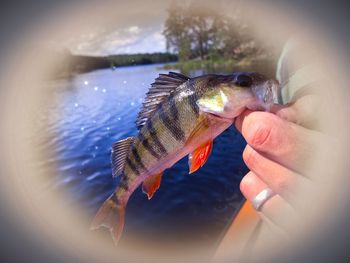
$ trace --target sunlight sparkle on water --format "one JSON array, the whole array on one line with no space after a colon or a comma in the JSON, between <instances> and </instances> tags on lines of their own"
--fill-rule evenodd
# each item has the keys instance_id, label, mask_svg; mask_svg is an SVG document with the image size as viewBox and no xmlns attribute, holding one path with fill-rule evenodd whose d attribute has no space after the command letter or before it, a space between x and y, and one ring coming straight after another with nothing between
<instances>
[{"instance_id":1,"label":"sunlight sparkle on water","mask_svg":"<svg viewBox=\"0 0 350 263\"><path fill-rule=\"evenodd\" d=\"M75 103L74 106L77 107L80 105L77 103Z\"/></svg>"},{"instance_id":2,"label":"sunlight sparkle on water","mask_svg":"<svg viewBox=\"0 0 350 263\"><path fill-rule=\"evenodd\" d=\"M67 176L64 180L63 178L63 183L68 183L73 179L70 175L68 178Z\"/></svg>"},{"instance_id":3,"label":"sunlight sparkle on water","mask_svg":"<svg viewBox=\"0 0 350 263\"><path fill-rule=\"evenodd\" d=\"M96 91L98 91L99 87L97 86L95 86L94 89Z\"/></svg>"},{"instance_id":4,"label":"sunlight sparkle on water","mask_svg":"<svg viewBox=\"0 0 350 263\"><path fill-rule=\"evenodd\" d=\"M116 118L118 119L119 122L121 119L121 117Z\"/></svg>"},{"instance_id":5,"label":"sunlight sparkle on water","mask_svg":"<svg viewBox=\"0 0 350 263\"><path fill-rule=\"evenodd\" d=\"M128 82L125 80L122 82L125 84Z\"/></svg>"},{"instance_id":6,"label":"sunlight sparkle on water","mask_svg":"<svg viewBox=\"0 0 350 263\"><path fill-rule=\"evenodd\" d=\"M135 104L136 103L132 102L131 101L130 106L134 106Z\"/></svg>"},{"instance_id":7,"label":"sunlight sparkle on water","mask_svg":"<svg viewBox=\"0 0 350 263\"><path fill-rule=\"evenodd\" d=\"M90 83L87 81L88 80L84 81L84 85L88 85Z\"/></svg>"},{"instance_id":8,"label":"sunlight sparkle on water","mask_svg":"<svg viewBox=\"0 0 350 263\"><path fill-rule=\"evenodd\" d=\"M85 127L82 127L80 128L82 132L83 131L85 130Z\"/></svg>"},{"instance_id":9,"label":"sunlight sparkle on water","mask_svg":"<svg viewBox=\"0 0 350 263\"><path fill-rule=\"evenodd\" d=\"M108 90L104 89L102 91L103 93L107 93L105 92Z\"/></svg>"}]
</instances>

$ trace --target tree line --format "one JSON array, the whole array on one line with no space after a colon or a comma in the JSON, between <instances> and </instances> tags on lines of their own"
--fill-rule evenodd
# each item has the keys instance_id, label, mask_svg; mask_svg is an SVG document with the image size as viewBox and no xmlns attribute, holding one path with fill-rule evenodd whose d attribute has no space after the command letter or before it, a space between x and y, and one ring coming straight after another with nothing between
<instances>
[{"instance_id":1,"label":"tree line","mask_svg":"<svg viewBox=\"0 0 350 263\"><path fill-rule=\"evenodd\" d=\"M79 73L87 72L98 69L102 69L109 68L114 69L118 67L126 66L139 65L144 65L160 63L166 63L178 61L178 55L171 53L149 53L127 54L123 54L97 57L99 56L76 55L71 53L67 48L63 50L55 51L46 51L42 52L49 56L54 57L57 62L55 66L50 74L54 78L62 77L66 77Z\"/></svg>"},{"instance_id":2,"label":"tree line","mask_svg":"<svg viewBox=\"0 0 350 263\"><path fill-rule=\"evenodd\" d=\"M258 44L250 32L248 24L244 23L238 6L234 14L229 16L222 11L224 7L219 5L219 1L215 1L215 5L207 6L200 3L200 1L193 1L187 5L183 2L173 1L168 9L168 16L166 20L163 33L166 39L167 47L167 51L179 54L179 61L185 61L196 58L205 59L214 59L219 57L232 58L238 59L248 55L255 55L265 51L262 46Z\"/></svg>"}]
</instances>

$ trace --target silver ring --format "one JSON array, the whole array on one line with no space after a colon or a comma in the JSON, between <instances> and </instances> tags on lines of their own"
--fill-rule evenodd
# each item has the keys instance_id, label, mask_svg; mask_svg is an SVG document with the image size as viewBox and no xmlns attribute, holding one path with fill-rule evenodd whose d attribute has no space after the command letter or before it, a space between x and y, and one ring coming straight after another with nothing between
<instances>
[{"instance_id":1,"label":"silver ring","mask_svg":"<svg viewBox=\"0 0 350 263\"><path fill-rule=\"evenodd\" d=\"M254 208L258 211L260 211L262 207L269 199L275 195L275 193L270 188L266 188L259 193L258 193L252 201L252 204Z\"/></svg>"}]
</instances>

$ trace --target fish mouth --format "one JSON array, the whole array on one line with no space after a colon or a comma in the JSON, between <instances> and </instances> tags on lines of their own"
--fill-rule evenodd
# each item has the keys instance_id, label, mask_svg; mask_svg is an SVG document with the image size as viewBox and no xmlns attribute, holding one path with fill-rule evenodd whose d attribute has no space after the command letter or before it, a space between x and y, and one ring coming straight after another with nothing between
<instances>
[{"instance_id":1,"label":"fish mouth","mask_svg":"<svg viewBox=\"0 0 350 263\"><path fill-rule=\"evenodd\" d=\"M233 118L229 118L218 115L213 113L209 113L209 116L214 117L212 118L218 119L222 121L234 123L235 119L237 116Z\"/></svg>"}]
</instances>

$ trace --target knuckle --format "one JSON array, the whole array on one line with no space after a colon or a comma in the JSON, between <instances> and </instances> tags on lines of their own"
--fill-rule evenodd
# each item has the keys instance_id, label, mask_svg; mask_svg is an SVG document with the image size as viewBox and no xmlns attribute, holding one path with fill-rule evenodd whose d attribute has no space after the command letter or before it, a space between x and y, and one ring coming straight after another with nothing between
<instances>
[{"instance_id":1,"label":"knuckle","mask_svg":"<svg viewBox=\"0 0 350 263\"><path fill-rule=\"evenodd\" d=\"M259 172L259 174L260 172L262 177L266 177L266 172L267 174L270 170L271 172L271 164L266 159L262 158L256 158L255 161L255 170Z\"/></svg>"},{"instance_id":2,"label":"knuckle","mask_svg":"<svg viewBox=\"0 0 350 263\"><path fill-rule=\"evenodd\" d=\"M252 146L261 147L271 144L271 134L272 128L265 125L258 125L255 130L252 134L251 138L249 142L250 142Z\"/></svg>"},{"instance_id":3,"label":"knuckle","mask_svg":"<svg viewBox=\"0 0 350 263\"><path fill-rule=\"evenodd\" d=\"M293 187L293 182L292 182L286 178L280 178L276 184L276 187L279 193L285 193L283 194L290 192Z\"/></svg>"},{"instance_id":4,"label":"knuckle","mask_svg":"<svg viewBox=\"0 0 350 263\"><path fill-rule=\"evenodd\" d=\"M252 166L256 161L257 155L256 157L256 152L249 147L246 147L243 153L243 159L246 164L250 169Z\"/></svg>"},{"instance_id":5,"label":"knuckle","mask_svg":"<svg viewBox=\"0 0 350 263\"><path fill-rule=\"evenodd\" d=\"M278 182L276 186L276 191L280 194L284 195L290 191L290 187L288 183L285 181L282 180Z\"/></svg>"},{"instance_id":6,"label":"knuckle","mask_svg":"<svg viewBox=\"0 0 350 263\"><path fill-rule=\"evenodd\" d=\"M243 155L243 159L249 169L260 174L264 177L265 173L270 170L271 170L270 163L265 160L258 152L251 148L246 148L248 149L244 151Z\"/></svg>"}]
</instances>

